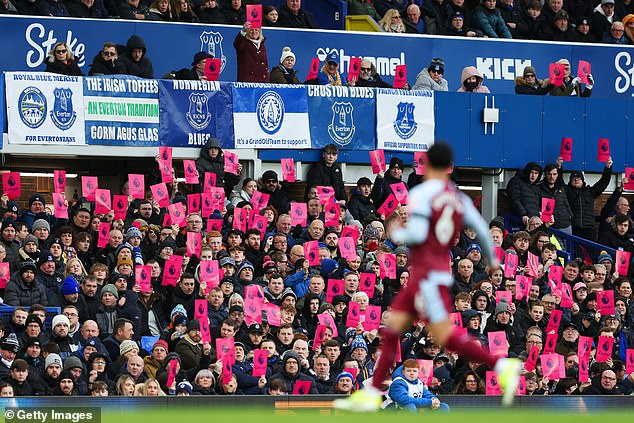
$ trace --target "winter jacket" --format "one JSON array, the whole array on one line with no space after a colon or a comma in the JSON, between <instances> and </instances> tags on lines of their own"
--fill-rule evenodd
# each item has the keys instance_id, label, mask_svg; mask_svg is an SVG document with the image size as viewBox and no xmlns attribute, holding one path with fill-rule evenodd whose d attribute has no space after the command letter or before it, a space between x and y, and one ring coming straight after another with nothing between
<instances>
[{"instance_id":1,"label":"winter jacket","mask_svg":"<svg viewBox=\"0 0 634 423\"><path fill-rule=\"evenodd\" d=\"M78 76L85 76L81 70L77 64L78 60L76 57L70 60L64 61L55 60L55 58L49 56L46 60L46 65L45 72L47 72L65 75Z\"/></svg>"},{"instance_id":2,"label":"winter jacket","mask_svg":"<svg viewBox=\"0 0 634 423\"><path fill-rule=\"evenodd\" d=\"M612 173L611 168L605 167L600 180L592 186L587 185L584 180L582 188L574 188L570 183L565 186L566 195L572 211L572 227L579 229L589 229L594 230L594 202L606 189L610 181Z\"/></svg>"},{"instance_id":3,"label":"winter jacket","mask_svg":"<svg viewBox=\"0 0 634 423\"><path fill-rule=\"evenodd\" d=\"M268 61L265 42L266 38L261 36L260 40L254 41L246 37L246 33L239 32L234 40L233 45L236 51L237 61L237 81L242 82L265 83L271 82L268 68Z\"/></svg>"},{"instance_id":4,"label":"winter jacket","mask_svg":"<svg viewBox=\"0 0 634 423\"><path fill-rule=\"evenodd\" d=\"M38 5L39 15L42 16L64 17L68 17L70 16L66 7L64 3L60 0L39 0Z\"/></svg>"},{"instance_id":5,"label":"winter jacket","mask_svg":"<svg viewBox=\"0 0 634 423\"><path fill-rule=\"evenodd\" d=\"M593 377L591 381L591 385L584 389L582 392L583 395L622 395L622 394L616 385L613 389L607 390L601 386L601 375L597 376Z\"/></svg>"},{"instance_id":6,"label":"winter jacket","mask_svg":"<svg viewBox=\"0 0 634 423\"><path fill-rule=\"evenodd\" d=\"M266 189L262 191L270 195L269 201L268 205L275 207L279 214L289 213L288 212L290 209L290 203L287 196L288 189L288 185L285 180L278 184L273 192L266 190ZM290 247L290 241L289 243L289 249Z\"/></svg>"},{"instance_id":7,"label":"winter jacket","mask_svg":"<svg viewBox=\"0 0 634 423\"><path fill-rule=\"evenodd\" d=\"M554 86L553 84L544 84L544 80L536 80L536 85L531 85L527 84L524 78L520 76L515 78L515 93L522 95L547 95Z\"/></svg>"},{"instance_id":8,"label":"winter jacket","mask_svg":"<svg viewBox=\"0 0 634 423\"><path fill-rule=\"evenodd\" d=\"M296 353L291 351L287 351L284 355L281 366L281 371L273 375L268 379L269 383L276 379L282 380L286 385L287 389L287 393L292 393L295 385L296 381L300 380L305 381L310 381L311 383L309 394L318 394L318 391L315 385L316 385L312 377L308 375L304 374L299 371L295 374L291 374L287 373L285 369L286 361L292 356L297 362L299 367L300 360Z\"/></svg>"},{"instance_id":9,"label":"winter jacket","mask_svg":"<svg viewBox=\"0 0 634 423\"><path fill-rule=\"evenodd\" d=\"M439 399L427 389L424 382L419 379L412 381L407 380L403 374L403 366L399 366L392 374L392 383L388 391L386 403L387 407L395 407L407 410L411 412L416 412L421 408L430 408L432 404L432 399ZM448 411L449 407L445 404L441 408Z\"/></svg>"},{"instance_id":10,"label":"winter jacket","mask_svg":"<svg viewBox=\"0 0 634 423\"><path fill-rule=\"evenodd\" d=\"M616 229L615 220L612 220L611 225L611 229L606 231L600 235L600 243L614 249L621 249L630 253L634 253L634 236L629 232L622 236L618 234ZM630 227L632 227L633 223L630 219Z\"/></svg>"},{"instance_id":11,"label":"winter jacket","mask_svg":"<svg viewBox=\"0 0 634 423\"><path fill-rule=\"evenodd\" d=\"M32 283L27 285L22 278L20 272L16 272L10 279L6 286L4 294L4 302L8 305L17 307L18 306L30 306L34 304L48 305L48 300L46 290L36 279Z\"/></svg>"},{"instance_id":12,"label":"winter jacket","mask_svg":"<svg viewBox=\"0 0 634 423\"><path fill-rule=\"evenodd\" d=\"M416 76L416 81L412 89L415 90L421 90L444 91L448 91L448 84L447 80L443 78L438 82L434 81L431 77L427 68L425 68Z\"/></svg>"},{"instance_id":13,"label":"winter jacket","mask_svg":"<svg viewBox=\"0 0 634 423\"><path fill-rule=\"evenodd\" d=\"M188 371L195 368L199 370L206 368L209 366L211 354L207 355L203 354L203 348L202 343L194 343L187 334L176 344L175 351L180 356L183 370Z\"/></svg>"},{"instance_id":14,"label":"winter jacket","mask_svg":"<svg viewBox=\"0 0 634 423\"><path fill-rule=\"evenodd\" d=\"M321 161L312 165L306 176L306 197L311 187L317 186L329 186L333 187L335 194L335 198L338 200L346 200L347 196L344 188L343 177L340 164L334 163L331 167L327 167L323 159Z\"/></svg>"},{"instance_id":15,"label":"winter jacket","mask_svg":"<svg viewBox=\"0 0 634 423\"><path fill-rule=\"evenodd\" d=\"M542 30L541 39L549 41L574 42L578 39L573 28L569 26L565 31L561 31L554 23Z\"/></svg>"},{"instance_id":16,"label":"winter jacket","mask_svg":"<svg viewBox=\"0 0 634 423\"><path fill-rule=\"evenodd\" d=\"M391 185L403 182L405 182L401 179L397 179L392 176L387 170L384 176L385 177L381 178L377 175L370 195L375 205L379 207L383 204L392 192Z\"/></svg>"},{"instance_id":17,"label":"winter jacket","mask_svg":"<svg viewBox=\"0 0 634 423\"><path fill-rule=\"evenodd\" d=\"M310 13L301 8L296 16L285 3L279 9L278 25L281 27L309 29L316 29L317 25L314 16Z\"/></svg>"},{"instance_id":18,"label":"winter jacket","mask_svg":"<svg viewBox=\"0 0 634 423\"><path fill-rule=\"evenodd\" d=\"M381 18L374 7L372 3L364 0L347 0L348 6L348 15L366 15L372 18L378 22Z\"/></svg>"},{"instance_id":19,"label":"winter jacket","mask_svg":"<svg viewBox=\"0 0 634 423\"><path fill-rule=\"evenodd\" d=\"M538 184L540 191L541 198L550 198L555 199L555 205L553 214L555 219L554 228L559 229L570 227L572 223L572 210L568 201L563 183L559 180L557 180L554 186L550 188L545 180Z\"/></svg>"},{"instance_id":20,"label":"winter jacket","mask_svg":"<svg viewBox=\"0 0 634 423\"><path fill-rule=\"evenodd\" d=\"M517 171L516 175L509 180L506 190L512 213L520 217L525 216L531 217L538 216L541 210L541 193L538 184L542 175L541 167L537 163L531 162L526 165L523 169ZM539 169L539 174L534 184L529 183L529 174L532 169Z\"/></svg>"},{"instance_id":21,"label":"winter jacket","mask_svg":"<svg viewBox=\"0 0 634 423\"><path fill-rule=\"evenodd\" d=\"M466 80L473 76L475 76L477 80L478 84L471 92L478 93L490 93L489 89L483 85L483 76L477 68L473 66L468 66L463 69L461 76L461 88L458 89L458 92L469 92L465 86Z\"/></svg>"},{"instance_id":22,"label":"winter jacket","mask_svg":"<svg viewBox=\"0 0 634 423\"><path fill-rule=\"evenodd\" d=\"M89 72L89 76L97 75L106 75L123 74L127 74L127 69L124 62L120 59L110 60L105 60L99 52L94 58Z\"/></svg>"},{"instance_id":23,"label":"winter jacket","mask_svg":"<svg viewBox=\"0 0 634 423\"><path fill-rule=\"evenodd\" d=\"M200 22L205 23L224 24L227 22L224 14L223 14L220 6L216 6L214 9L208 8L200 8L198 11L198 15Z\"/></svg>"},{"instance_id":24,"label":"winter jacket","mask_svg":"<svg viewBox=\"0 0 634 423\"><path fill-rule=\"evenodd\" d=\"M592 93L592 89L591 89L586 86L582 92L580 85L572 85L573 76L571 75L565 78L561 86L554 86L549 95L554 96L571 96L586 97L590 97Z\"/></svg>"},{"instance_id":25,"label":"winter jacket","mask_svg":"<svg viewBox=\"0 0 634 423\"><path fill-rule=\"evenodd\" d=\"M216 187L225 187L225 193L231 193L234 186L240 181L240 176L224 172L224 154L221 148L217 157L213 158L209 155L209 150L216 141L215 139L211 139L201 148L199 157L196 161L196 167L199 174L201 187L204 182L204 176L205 172L210 172L216 174Z\"/></svg>"},{"instance_id":26,"label":"winter jacket","mask_svg":"<svg viewBox=\"0 0 634 423\"><path fill-rule=\"evenodd\" d=\"M301 82L297 76L295 69L288 70L280 64L273 68L270 73L270 82L280 84L301 84Z\"/></svg>"},{"instance_id":27,"label":"winter jacket","mask_svg":"<svg viewBox=\"0 0 634 423\"><path fill-rule=\"evenodd\" d=\"M474 11L473 17L475 22L475 26L483 31L489 38L505 38L510 39L512 36L498 8L492 10L485 8L482 6L478 6Z\"/></svg>"},{"instance_id":28,"label":"winter jacket","mask_svg":"<svg viewBox=\"0 0 634 423\"><path fill-rule=\"evenodd\" d=\"M151 60L146 55L147 50L144 40L139 35L132 35L128 40L126 46L126 51L120 58L125 64L127 69L128 75L136 76L138 77L152 79L154 78L153 67ZM142 50L143 54L141 58L137 63L132 57L132 51L137 48Z\"/></svg>"},{"instance_id":29,"label":"winter jacket","mask_svg":"<svg viewBox=\"0 0 634 423\"><path fill-rule=\"evenodd\" d=\"M96 0L93 5L89 8L80 0L70 0L65 2L68 11L70 16L74 17L83 18L108 18L108 12L102 0Z\"/></svg>"},{"instance_id":30,"label":"winter jacket","mask_svg":"<svg viewBox=\"0 0 634 423\"><path fill-rule=\"evenodd\" d=\"M612 23L618 21L614 13L612 16L610 21L607 17L600 4L598 4L595 8L590 18L590 30L596 40L601 40L605 32L610 30Z\"/></svg>"},{"instance_id":31,"label":"winter jacket","mask_svg":"<svg viewBox=\"0 0 634 423\"><path fill-rule=\"evenodd\" d=\"M376 213L376 207L372 200L370 196L364 197L359 190L355 188L351 193L351 197L348 203L348 210L355 220L361 222L368 216Z\"/></svg>"}]
</instances>

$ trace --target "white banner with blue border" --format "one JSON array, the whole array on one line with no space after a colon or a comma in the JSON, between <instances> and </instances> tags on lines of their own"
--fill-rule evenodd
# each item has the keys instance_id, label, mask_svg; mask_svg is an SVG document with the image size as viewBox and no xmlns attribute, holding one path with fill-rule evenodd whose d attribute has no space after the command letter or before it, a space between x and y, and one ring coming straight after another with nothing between
<instances>
[{"instance_id":1,"label":"white banner with blue border","mask_svg":"<svg viewBox=\"0 0 634 423\"><path fill-rule=\"evenodd\" d=\"M411 91L387 89L377 89L377 148L395 151L425 151L434 143L434 96L432 91Z\"/></svg>"}]
</instances>

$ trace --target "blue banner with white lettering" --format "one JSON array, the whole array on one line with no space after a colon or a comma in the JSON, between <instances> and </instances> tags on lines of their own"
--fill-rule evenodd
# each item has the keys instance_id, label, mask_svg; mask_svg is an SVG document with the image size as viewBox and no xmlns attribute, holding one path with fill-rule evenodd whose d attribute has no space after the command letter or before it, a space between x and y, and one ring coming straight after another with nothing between
<instances>
[{"instance_id":1,"label":"blue banner with white lettering","mask_svg":"<svg viewBox=\"0 0 634 423\"><path fill-rule=\"evenodd\" d=\"M6 133L7 129L6 108L4 91L5 83L5 79L3 75L0 75L0 123L2 126L2 133ZM0 151L3 147L3 141L4 137L0 133Z\"/></svg>"},{"instance_id":2,"label":"blue banner with white lettering","mask_svg":"<svg viewBox=\"0 0 634 423\"><path fill-rule=\"evenodd\" d=\"M222 148L234 148L231 83L220 83L216 81L186 80L160 80L159 84L160 90L160 128L162 145L177 147L199 147L205 144L209 138L218 138Z\"/></svg>"},{"instance_id":3,"label":"blue banner with white lettering","mask_svg":"<svg viewBox=\"0 0 634 423\"><path fill-rule=\"evenodd\" d=\"M140 146L159 146L159 138L158 81L123 75L118 75L114 77L102 76L84 78L85 129L86 135L86 143L94 145Z\"/></svg>"},{"instance_id":4,"label":"blue banner with white lettering","mask_svg":"<svg viewBox=\"0 0 634 423\"><path fill-rule=\"evenodd\" d=\"M308 85L308 103L311 143L312 148L320 149L331 143L348 150L375 150L375 125L376 121L375 108L375 89L368 88Z\"/></svg>"}]
</instances>

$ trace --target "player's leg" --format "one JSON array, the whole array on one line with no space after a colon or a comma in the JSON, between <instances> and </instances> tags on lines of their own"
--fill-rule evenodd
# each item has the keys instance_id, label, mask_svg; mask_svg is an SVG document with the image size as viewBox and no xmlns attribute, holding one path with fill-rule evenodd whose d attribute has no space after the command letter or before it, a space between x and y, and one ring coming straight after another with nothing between
<instances>
[{"instance_id":1,"label":"player's leg","mask_svg":"<svg viewBox=\"0 0 634 423\"><path fill-rule=\"evenodd\" d=\"M372 386L378 390L382 389L384 382L389 376L391 367L394 362L400 362L401 357L396 357L400 340L400 334L408 328L409 328L413 320L412 315L404 311L393 311L390 315L385 327L381 329L379 333L380 339L380 354L375 367L372 379Z\"/></svg>"}]
</instances>

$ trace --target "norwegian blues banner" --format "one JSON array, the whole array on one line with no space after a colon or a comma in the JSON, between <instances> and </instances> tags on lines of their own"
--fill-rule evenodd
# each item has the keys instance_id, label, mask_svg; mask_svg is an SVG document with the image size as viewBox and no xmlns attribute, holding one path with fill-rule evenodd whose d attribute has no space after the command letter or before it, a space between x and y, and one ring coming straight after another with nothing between
<instances>
[{"instance_id":1,"label":"norwegian blues banner","mask_svg":"<svg viewBox=\"0 0 634 423\"><path fill-rule=\"evenodd\" d=\"M98 145L137 146L157 146L159 142L159 125L158 84L156 80L145 79L129 76L119 75L115 77L84 77L85 128L86 143Z\"/></svg>"},{"instance_id":2,"label":"norwegian blues banner","mask_svg":"<svg viewBox=\"0 0 634 423\"><path fill-rule=\"evenodd\" d=\"M231 101L231 84L214 81L208 81L160 80L159 85L160 109L160 128L162 144L175 147L201 147L209 138L218 138L223 148L234 148L233 137L233 121Z\"/></svg>"},{"instance_id":3,"label":"norwegian blues banner","mask_svg":"<svg viewBox=\"0 0 634 423\"><path fill-rule=\"evenodd\" d=\"M375 91L371 88L308 85L308 104L311 142L312 148L320 149L331 143L348 150L375 150Z\"/></svg>"},{"instance_id":4,"label":"norwegian blues banner","mask_svg":"<svg viewBox=\"0 0 634 423\"><path fill-rule=\"evenodd\" d=\"M9 143L14 144L85 144L84 129L83 88L82 77L61 75L39 72L6 72L5 77L7 104Z\"/></svg>"},{"instance_id":5,"label":"norwegian blues banner","mask_svg":"<svg viewBox=\"0 0 634 423\"><path fill-rule=\"evenodd\" d=\"M307 91L306 86L239 83L233 83L233 100L235 148L267 148L288 149L311 148L309 129Z\"/></svg>"},{"instance_id":6,"label":"norwegian blues banner","mask_svg":"<svg viewBox=\"0 0 634 423\"><path fill-rule=\"evenodd\" d=\"M434 143L434 96L432 91L412 91L385 89L377 89L377 127L377 148L398 151L425 151Z\"/></svg>"}]
</instances>

